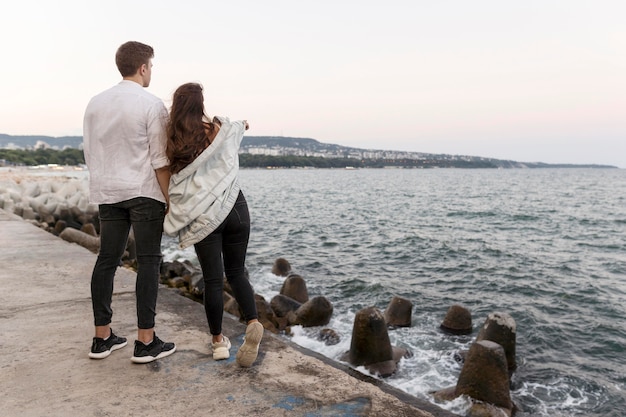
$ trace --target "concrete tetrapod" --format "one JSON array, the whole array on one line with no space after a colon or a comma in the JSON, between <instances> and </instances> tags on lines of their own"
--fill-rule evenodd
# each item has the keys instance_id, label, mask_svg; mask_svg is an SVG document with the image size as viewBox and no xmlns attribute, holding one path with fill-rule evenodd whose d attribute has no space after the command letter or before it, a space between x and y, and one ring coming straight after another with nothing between
<instances>
[{"instance_id":1,"label":"concrete tetrapod","mask_svg":"<svg viewBox=\"0 0 626 417\"><path fill-rule=\"evenodd\" d=\"M448 310L445 317L440 326L441 329L447 333L458 335L470 334L472 331L472 320L470 311L466 308L458 304L453 304Z\"/></svg>"},{"instance_id":2,"label":"concrete tetrapod","mask_svg":"<svg viewBox=\"0 0 626 417\"><path fill-rule=\"evenodd\" d=\"M506 355L507 365L510 372L516 369L516 325L515 321L509 314L500 312L494 312L489 314L477 336L475 341L486 340L493 341L503 347Z\"/></svg>"},{"instance_id":3,"label":"concrete tetrapod","mask_svg":"<svg viewBox=\"0 0 626 417\"><path fill-rule=\"evenodd\" d=\"M488 340L476 341L471 346L455 387L448 388L434 393L434 398L440 401L453 399L463 395L472 399L472 405L468 417L483 417L512 416L514 409L514 405L511 399L509 386L510 382L505 353L503 347L496 343Z\"/></svg>"},{"instance_id":4,"label":"concrete tetrapod","mask_svg":"<svg viewBox=\"0 0 626 417\"><path fill-rule=\"evenodd\" d=\"M289 262L285 259L283 258L277 258L274 263L272 268L272 272L274 275L287 277L291 272L291 266Z\"/></svg>"},{"instance_id":5,"label":"concrete tetrapod","mask_svg":"<svg viewBox=\"0 0 626 417\"><path fill-rule=\"evenodd\" d=\"M306 303L309 299L308 292L305 281L300 275L296 274L290 274L284 281L280 291L280 294L287 296L301 303Z\"/></svg>"},{"instance_id":6,"label":"concrete tetrapod","mask_svg":"<svg viewBox=\"0 0 626 417\"><path fill-rule=\"evenodd\" d=\"M385 310L384 315L387 325L391 327L411 327L412 308L413 306L410 300L398 296L394 296Z\"/></svg>"},{"instance_id":7,"label":"concrete tetrapod","mask_svg":"<svg viewBox=\"0 0 626 417\"><path fill-rule=\"evenodd\" d=\"M350 350L342 355L341 360L345 361L354 366L363 366L369 371L382 377L387 377L392 375L397 370L397 364L403 356L407 354L406 349L392 347L389 337L386 321L381 311L374 307L370 307L358 311L355 317L351 342Z\"/></svg>"}]
</instances>

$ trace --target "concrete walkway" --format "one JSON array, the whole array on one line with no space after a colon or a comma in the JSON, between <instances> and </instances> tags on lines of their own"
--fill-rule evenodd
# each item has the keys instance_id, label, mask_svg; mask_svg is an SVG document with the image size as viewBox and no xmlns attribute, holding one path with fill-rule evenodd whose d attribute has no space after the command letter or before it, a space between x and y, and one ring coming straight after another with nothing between
<instances>
[{"instance_id":1,"label":"concrete walkway","mask_svg":"<svg viewBox=\"0 0 626 417\"><path fill-rule=\"evenodd\" d=\"M266 332L257 361L250 369L239 368L233 358L242 341L244 326L225 312L224 332L232 341L231 360L214 362L210 354L208 329L202 305L179 295L174 290L163 287L159 290L156 331L160 338L177 343L177 353L147 365L132 364L130 359L136 334L134 285L135 273L122 268L117 271L113 304L114 315L112 327L116 333L129 339L129 345L103 360L90 360L87 355L93 334L89 279L96 256L82 247L68 243L5 211L0 209L0 416L18 416L185 416L436 416L447 417L453 415L403 393L385 384L297 346L282 338Z\"/></svg>"}]
</instances>

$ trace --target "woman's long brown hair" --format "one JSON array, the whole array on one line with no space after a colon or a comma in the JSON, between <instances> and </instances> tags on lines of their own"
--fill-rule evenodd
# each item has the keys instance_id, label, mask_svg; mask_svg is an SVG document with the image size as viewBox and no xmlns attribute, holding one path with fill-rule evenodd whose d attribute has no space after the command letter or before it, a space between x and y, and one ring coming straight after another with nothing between
<instances>
[{"instance_id":1,"label":"woman's long brown hair","mask_svg":"<svg viewBox=\"0 0 626 417\"><path fill-rule=\"evenodd\" d=\"M206 129L210 131L215 127L204 122L205 114L204 106L203 89L201 85L196 83L188 83L180 86L174 93L169 122L167 126L167 143L166 154L170 162L170 173L177 173L191 163L210 144Z\"/></svg>"}]
</instances>

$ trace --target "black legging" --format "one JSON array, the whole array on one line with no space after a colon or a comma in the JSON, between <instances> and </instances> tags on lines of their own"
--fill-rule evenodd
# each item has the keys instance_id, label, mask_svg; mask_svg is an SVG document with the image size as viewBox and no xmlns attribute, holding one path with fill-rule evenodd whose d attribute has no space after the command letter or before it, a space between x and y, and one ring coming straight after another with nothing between
<instances>
[{"instance_id":1,"label":"black legging","mask_svg":"<svg viewBox=\"0 0 626 417\"><path fill-rule=\"evenodd\" d=\"M212 233L194 246L203 273L205 286L204 295L204 306L211 335L218 335L222 333L223 301L223 278L225 274L234 294L236 300L243 312L243 318L247 321L258 318L253 290L245 274L245 262L250 230L250 219L247 204L242 192L240 191L235 205L223 223Z\"/></svg>"}]
</instances>

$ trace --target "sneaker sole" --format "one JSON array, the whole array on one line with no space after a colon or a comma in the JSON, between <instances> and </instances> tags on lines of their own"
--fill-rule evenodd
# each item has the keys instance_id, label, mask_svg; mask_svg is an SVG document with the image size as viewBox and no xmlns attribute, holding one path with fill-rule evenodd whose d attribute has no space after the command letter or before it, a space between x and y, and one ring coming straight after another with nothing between
<instances>
[{"instance_id":1,"label":"sneaker sole","mask_svg":"<svg viewBox=\"0 0 626 417\"><path fill-rule=\"evenodd\" d=\"M128 342L125 342L121 344L114 345L108 350L103 352L97 353L91 352L88 354L89 358L94 359L103 359L109 356L112 352L112 351L120 349L126 346Z\"/></svg>"},{"instance_id":2,"label":"sneaker sole","mask_svg":"<svg viewBox=\"0 0 626 417\"><path fill-rule=\"evenodd\" d=\"M242 367L249 367L253 364L257 357L260 343L264 332L264 328L261 324L260 326L253 326L250 332L246 331L244 342L237 353L236 358L238 364Z\"/></svg>"},{"instance_id":3,"label":"sneaker sole","mask_svg":"<svg viewBox=\"0 0 626 417\"><path fill-rule=\"evenodd\" d=\"M153 356L147 356L137 357L135 356L131 357L131 362L139 364L143 364L155 361L155 360L163 358L168 356L172 354L176 351L176 347L174 345L174 348L168 351L164 351L155 357Z\"/></svg>"}]
</instances>

